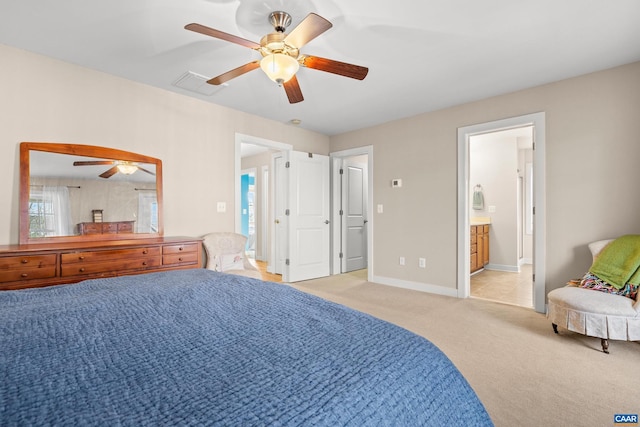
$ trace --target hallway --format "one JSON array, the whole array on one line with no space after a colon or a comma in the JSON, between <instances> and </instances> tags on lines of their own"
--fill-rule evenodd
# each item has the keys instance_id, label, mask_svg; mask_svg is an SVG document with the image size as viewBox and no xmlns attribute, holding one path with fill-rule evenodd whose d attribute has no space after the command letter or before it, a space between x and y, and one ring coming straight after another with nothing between
<instances>
[{"instance_id":1,"label":"hallway","mask_svg":"<svg viewBox=\"0 0 640 427\"><path fill-rule=\"evenodd\" d=\"M532 294L532 264L526 264L521 266L520 273L489 270L482 271L471 276L471 297L531 308L533 307Z\"/></svg>"}]
</instances>

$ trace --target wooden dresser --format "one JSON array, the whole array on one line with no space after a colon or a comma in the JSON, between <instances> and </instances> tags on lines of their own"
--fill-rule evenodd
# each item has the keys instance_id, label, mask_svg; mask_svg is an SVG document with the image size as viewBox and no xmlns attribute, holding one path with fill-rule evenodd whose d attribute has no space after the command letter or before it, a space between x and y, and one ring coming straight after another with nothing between
<instances>
[{"instance_id":1,"label":"wooden dresser","mask_svg":"<svg viewBox=\"0 0 640 427\"><path fill-rule=\"evenodd\" d=\"M486 224L479 225L472 225L470 232L470 273L473 273L485 267L489 262L489 235L490 225Z\"/></svg>"},{"instance_id":2,"label":"wooden dresser","mask_svg":"<svg viewBox=\"0 0 640 427\"><path fill-rule=\"evenodd\" d=\"M8 290L78 282L86 279L181 269L202 268L201 239L186 237L158 237L158 238L84 242L0 246L0 290Z\"/></svg>"},{"instance_id":3,"label":"wooden dresser","mask_svg":"<svg viewBox=\"0 0 640 427\"><path fill-rule=\"evenodd\" d=\"M101 234L114 234L133 233L134 221L121 221L117 222L85 222L77 224L78 234L82 235Z\"/></svg>"}]
</instances>

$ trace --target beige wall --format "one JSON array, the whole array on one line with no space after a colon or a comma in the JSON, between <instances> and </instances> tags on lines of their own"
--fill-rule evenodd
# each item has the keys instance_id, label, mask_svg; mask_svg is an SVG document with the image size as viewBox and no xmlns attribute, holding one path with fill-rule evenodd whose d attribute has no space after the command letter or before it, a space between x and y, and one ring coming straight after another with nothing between
<instances>
[{"instance_id":1,"label":"beige wall","mask_svg":"<svg viewBox=\"0 0 640 427\"><path fill-rule=\"evenodd\" d=\"M331 144L332 152L372 144L374 156L373 183L374 206L384 204L384 214L374 213L374 275L456 288L457 128L537 112L546 112L546 279L547 290L562 286L568 279L581 276L590 266L590 258L586 246L588 242L627 233L640 233L637 162L640 157L640 62L459 106L332 137ZM392 189L389 183L392 178L403 178L403 189ZM427 257L427 269L417 268L417 257ZM397 262L400 255L406 256L407 265L401 268Z\"/></svg>"},{"instance_id":2,"label":"beige wall","mask_svg":"<svg viewBox=\"0 0 640 427\"><path fill-rule=\"evenodd\" d=\"M0 129L0 196L4 202L0 214L0 245L18 242L18 146L21 141L44 141L92 144L128 150L163 159L164 173L165 228L166 235L201 235L212 230L234 230L233 208L222 214L216 212L216 201L226 201L228 207L234 206L234 144L236 132L291 144L298 150L322 154L367 145L374 146L373 205L384 204L384 214L374 213L374 275L450 288L456 288L457 128L542 111L546 113L547 290L560 286L568 279L582 275L590 264L587 242L626 233L639 233L636 163L640 156L640 62L634 64L471 103L333 137L307 131L34 54L0 45L0 84L2 125ZM391 189L391 178L403 178L402 189ZM417 257L427 258L427 269L417 268ZM399 267L398 256L405 256L408 265Z\"/></svg>"},{"instance_id":3,"label":"beige wall","mask_svg":"<svg viewBox=\"0 0 640 427\"><path fill-rule=\"evenodd\" d=\"M0 68L0 144L3 154L0 158L0 198L4 201L0 213L0 244L18 243L19 143L23 141L60 142L96 145L127 150L159 158L163 161L165 218L165 235L199 236L213 230L234 231L234 156L236 132L290 144L297 150L328 154L330 140L327 136L257 117L219 106L20 50L0 45L2 64ZM226 213L216 213L217 201L226 201L228 208Z\"/></svg>"}]
</instances>

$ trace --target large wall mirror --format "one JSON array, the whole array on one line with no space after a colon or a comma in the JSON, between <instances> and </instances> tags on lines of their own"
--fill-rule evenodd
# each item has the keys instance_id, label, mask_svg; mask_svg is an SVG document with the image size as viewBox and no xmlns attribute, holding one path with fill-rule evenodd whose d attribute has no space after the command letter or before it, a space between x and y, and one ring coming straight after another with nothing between
<instances>
[{"instance_id":1,"label":"large wall mirror","mask_svg":"<svg viewBox=\"0 0 640 427\"><path fill-rule=\"evenodd\" d=\"M155 158L115 149L85 145L31 142L23 142L20 146L20 244L59 242L82 240L108 240L158 237L163 235L162 192L162 161Z\"/></svg>"}]
</instances>

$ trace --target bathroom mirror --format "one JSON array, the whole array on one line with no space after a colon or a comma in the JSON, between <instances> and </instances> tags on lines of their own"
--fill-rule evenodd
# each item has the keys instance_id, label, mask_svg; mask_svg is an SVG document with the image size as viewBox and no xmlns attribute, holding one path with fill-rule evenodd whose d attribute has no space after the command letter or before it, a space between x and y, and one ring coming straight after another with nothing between
<instances>
[{"instance_id":1,"label":"bathroom mirror","mask_svg":"<svg viewBox=\"0 0 640 427\"><path fill-rule=\"evenodd\" d=\"M115 149L86 145L34 142L22 142L20 148L20 244L79 241L84 240L110 240L158 237L163 235L162 182L162 163L160 159Z\"/></svg>"}]
</instances>

